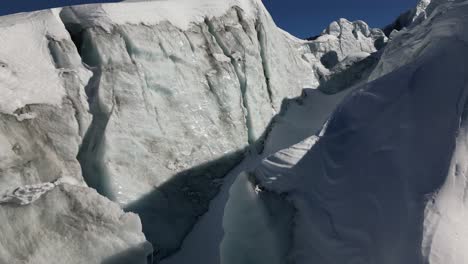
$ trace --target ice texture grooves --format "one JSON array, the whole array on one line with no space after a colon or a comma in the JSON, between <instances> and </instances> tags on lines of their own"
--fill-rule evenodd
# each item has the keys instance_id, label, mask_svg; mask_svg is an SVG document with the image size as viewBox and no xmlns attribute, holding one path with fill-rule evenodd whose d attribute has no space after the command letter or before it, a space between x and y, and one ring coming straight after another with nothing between
<instances>
[{"instance_id":1,"label":"ice texture grooves","mask_svg":"<svg viewBox=\"0 0 468 264\"><path fill-rule=\"evenodd\" d=\"M188 28L182 29L171 20L145 25L128 23L118 24L105 28L89 23L89 6L65 8L59 14L75 41L84 62L92 68L94 75L87 87L93 122L86 135L79 156L87 183L109 198L119 203L126 209L140 214L148 239L157 246L158 258L163 258L176 251L197 220L208 208L209 203L216 194L226 173L241 160L244 151L260 139L284 97L298 95L303 87L314 86L311 64L299 58L308 51L302 41L293 39L277 29L264 7L255 5L254 16L241 5L228 8L218 17L207 16L201 21L192 23ZM92 19L96 23L110 20L103 12ZM101 12L103 7L97 4L95 12ZM274 88L272 84L275 79L281 80ZM262 33L257 32L260 28L269 28ZM273 63L281 66L272 68ZM263 59L269 57L272 61Z\"/></svg>"}]
</instances>

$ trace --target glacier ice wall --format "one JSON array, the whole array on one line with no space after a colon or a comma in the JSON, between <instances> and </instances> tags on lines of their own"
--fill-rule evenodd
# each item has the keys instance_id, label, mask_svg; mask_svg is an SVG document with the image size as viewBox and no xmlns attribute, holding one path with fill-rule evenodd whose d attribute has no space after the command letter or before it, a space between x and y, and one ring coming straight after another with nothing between
<instances>
[{"instance_id":1,"label":"glacier ice wall","mask_svg":"<svg viewBox=\"0 0 468 264\"><path fill-rule=\"evenodd\" d=\"M177 173L218 158L245 147L259 139L284 97L300 93L301 88L314 85L311 66L300 57L300 45L284 37L283 33L278 31L266 13L252 18L237 7L229 9L222 17L208 18L186 30L181 30L170 22L164 21L154 25L115 24L110 32L98 27L85 27L77 33L83 42L79 44L84 61L100 73L95 87L89 92L95 114L107 119L102 140L97 140L94 154L86 145L82 151L90 150L84 156L98 156L95 167L103 167L103 177L110 178L108 195L124 205L136 200ZM88 10L81 6L62 11L63 20L73 28L74 19L69 13L79 14L81 25ZM286 80L293 90L284 89ZM99 17L96 21L113 18ZM127 155L129 149L133 154ZM279 64L283 66L271 67Z\"/></svg>"}]
</instances>

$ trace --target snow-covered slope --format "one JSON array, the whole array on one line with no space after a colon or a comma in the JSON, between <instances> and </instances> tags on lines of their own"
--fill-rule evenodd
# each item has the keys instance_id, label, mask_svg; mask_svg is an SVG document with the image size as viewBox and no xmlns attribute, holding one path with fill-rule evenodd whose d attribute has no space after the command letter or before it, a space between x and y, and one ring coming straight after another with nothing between
<instances>
[{"instance_id":1,"label":"snow-covered slope","mask_svg":"<svg viewBox=\"0 0 468 264\"><path fill-rule=\"evenodd\" d=\"M280 195L294 207L296 211L292 221L281 228L292 228L292 241L289 245L288 260L293 263L463 263L467 262L466 217L466 130L466 114L468 38L467 1L435 1L429 5L426 19L394 35L370 77L370 81L359 86L338 106L318 136L317 140L313 137L266 159L251 174L251 188ZM260 198L241 202L234 194L227 203L238 201L237 207L247 207L259 202ZM290 131L282 125L282 135L294 134L295 126ZM306 106L314 101L306 98L300 103ZM265 207L272 207L276 202L267 201ZM234 245L229 251L244 250ZM266 221L260 216L255 225ZM261 236L257 244L262 244Z\"/></svg>"}]
</instances>

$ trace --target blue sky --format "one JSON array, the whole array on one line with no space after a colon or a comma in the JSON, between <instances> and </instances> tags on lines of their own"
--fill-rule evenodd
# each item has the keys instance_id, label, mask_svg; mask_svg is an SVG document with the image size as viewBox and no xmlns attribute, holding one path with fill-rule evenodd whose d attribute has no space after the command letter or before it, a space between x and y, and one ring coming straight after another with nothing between
<instances>
[{"instance_id":1,"label":"blue sky","mask_svg":"<svg viewBox=\"0 0 468 264\"><path fill-rule=\"evenodd\" d=\"M416 5L417 0L263 0L278 25L295 36L304 38L319 34L330 22L339 18L344 17L353 20L361 19L367 22L373 27L381 27L393 21L399 14ZM58 6L96 2L116 2L116 0L0 0L0 15L23 11L28 11Z\"/></svg>"},{"instance_id":2,"label":"blue sky","mask_svg":"<svg viewBox=\"0 0 468 264\"><path fill-rule=\"evenodd\" d=\"M363 20L373 27L382 27L392 22L397 16L410 8L416 6L418 0L262 0L272 15L278 26L298 37L304 38L317 35L333 21L343 17L352 20Z\"/></svg>"}]
</instances>

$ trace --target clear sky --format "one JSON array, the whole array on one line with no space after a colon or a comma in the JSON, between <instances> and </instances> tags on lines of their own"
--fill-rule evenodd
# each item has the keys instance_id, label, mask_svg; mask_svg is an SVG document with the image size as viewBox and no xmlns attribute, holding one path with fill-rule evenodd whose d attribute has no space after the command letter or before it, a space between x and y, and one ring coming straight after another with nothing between
<instances>
[{"instance_id":1,"label":"clear sky","mask_svg":"<svg viewBox=\"0 0 468 264\"><path fill-rule=\"evenodd\" d=\"M417 0L263 0L278 25L285 30L298 37L304 38L317 35L332 21L342 17L352 20L360 19L366 21L373 27L381 27L393 21L399 14L416 5ZM95 2L117 2L117 0L0 0L0 15L24 11L30 11L52 7Z\"/></svg>"},{"instance_id":2,"label":"clear sky","mask_svg":"<svg viewBox=\"0 0 468 264\"><path fill-rule=\"evenodd\" d=\"M343 17L349 20L363 20L368 23L371 27L382 27L392 22L397 16L410 8L415 7L418 1L416 0L263 0L273 17L278 26L298 37L304 38L317 35L333 21Z\"/></svg>"}]
</instances>

